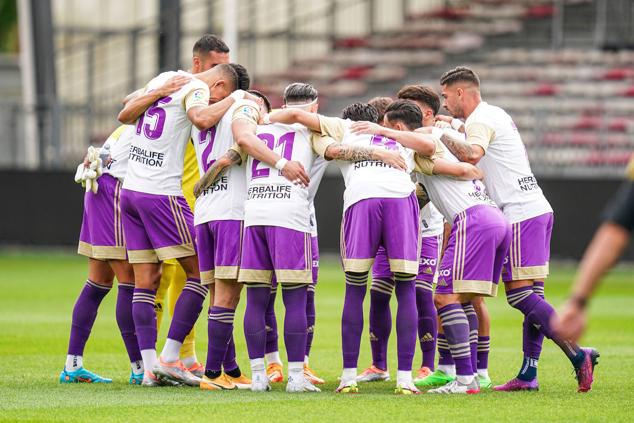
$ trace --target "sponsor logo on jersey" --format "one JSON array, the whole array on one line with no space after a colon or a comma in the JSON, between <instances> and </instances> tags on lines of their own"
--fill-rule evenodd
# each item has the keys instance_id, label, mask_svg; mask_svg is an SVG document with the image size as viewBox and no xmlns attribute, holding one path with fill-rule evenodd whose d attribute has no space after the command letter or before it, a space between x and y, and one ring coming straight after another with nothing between
<instances>
[{"instance_id":1,"label":"sponsor logo on jersey","mask_svg":"<svg viewBox=\"0 0 634 423\"><path fill-rule=\"evenodd\" d=\"M287 185L264 185L262 186L255 186L249 187L248 192L248 199L291 199L291 186Z\"/></svg>"},{"instance_id":2,"label":"sponsor logo on jersey","mask_svg":"<svg viewBox=\"0 0 634 423\"><path fill-rule=\"evenodd\" d=\"M376 337L376 335L371 332L369 334L370 340L371 342L375 342L378 341L378 337Z\"/></svg>"},{"instance_id":3,"label":"sponsor logo on jersey","mask_svg":"<svg viewBox=\"0 0 634 423\"><path fill-rule=\"evenodd\" d=\"M133 161L137 162L150 167L163 167L163 162L165 158L165 154L148 150L135 146L131 146L129 155L129 159Z\"/></svg>"},{"instance_id":4,"label":"sponsor logo on jersey","mask_svg":"<svg viewBox=\"0 0 634 423\"><path fill-rule=\"evenodd\" d=\"M437 283L437 286L445 287L448 286L447 282L443 279L439 279Z\"/></svg>"},{"instance_id":5,"label":"sponsor logo on jersey","mask_svg":"<svg viewBox=\"0 0 634 423\"><path fill-rule=\"evenodd\" d=\"M451 269L442 269L440 270L439 271L439 276L442 277L447 277L451 276Z\"/></svg>"},{"instance_id":6,"label":"sponsor logo on jersey","mask_svg":"<svg viewBox=\"0 0 634 423\"><path fill-rule=\"evenodd\" d=\"M437 262L438 261L434 258L426 258L424 257L420 259L420 264L425 266L435 266Z\"/></svg>"},{"instance_id":7,"label":"sponsor logo on jersey","mask_svg":"<svg viewBox=\"0 0 634 423\"><path fill-rule=\"evenodd\" d=\"M539 186L535 177L533 176L525 176L527 177L518 178L517 181L519 189L523 192L527 192L532 191L539 189Z\"/></svg>"},{"instance_id":8,"label":"sponsor logo on jersey","mask_svg":"<svg viewBox=\"0 0 634 423\"><path fill-rule=\"evenodd\" d=\"M203 191L202 196L208 195L219 191L224 191L228 190L228 176L224 175L219 179L212 185L208 188Z\"/></svg>"}]
</instances>

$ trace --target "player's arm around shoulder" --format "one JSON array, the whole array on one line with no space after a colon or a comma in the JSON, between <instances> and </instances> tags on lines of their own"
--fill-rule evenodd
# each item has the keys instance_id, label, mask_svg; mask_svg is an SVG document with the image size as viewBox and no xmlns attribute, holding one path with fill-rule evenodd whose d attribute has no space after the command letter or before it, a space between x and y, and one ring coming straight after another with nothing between
<instances>
[{"instance_id":1,"label":"player's arm around shoulder","mask_svg":"<svg viewBox=\"0 0 634 423\"><path fill-rule=\"evenodd\" d=\"M188 117L192 123L200 130L210 128L218 124L222 118L229 110L233 105L244 100L246 92L242 90L236 90L229 96L215 103L209 105L199 106L188 110Z\"/></svg>"},{"instance_id":2,"label":"player's arm around shoulder","mask_svg":"<svg viewBox=\"0 0 634 423\"><path fill-rule=\"evenodd\" d=\"M444 130L440 138L443 143L451 152L455 156L462 162L476 165L485 154L489 144L495 135L494 130L487 125L482 123L473 123L465 126L466 135L466 139L456 134L449 130Z\"/></svg>"},{"instance_id":3,"label":"player's arm around shoulder","mask_svg":"<svg viewBox=\"0 0 634 423\"><path fill-rule=\"evenodd\" d=\"M124 99L124 107L120 112L117 119L124 124L132 124L154 103L162 98L170 95L179 90L191 80L190 76L178 74L168 79L163 85L156 89L147 91L147 88L135 91Z\"/></svg>"},{"instance_id":4,"label":"player's arm around shoulder","mask_svg":"<svg viewBox=\"0 0 634 423\"><path fill-rule=\"evenodd\" d=\"M347 144L343 144L323 135L314 134L313 139L313 147L316 152L327 160L335 160L355 162L372 160L376 161L380 161L394 168L407 171L408 167L406 162L398 151L391 151L376 147Z\"/></svg>"}]
</instances>

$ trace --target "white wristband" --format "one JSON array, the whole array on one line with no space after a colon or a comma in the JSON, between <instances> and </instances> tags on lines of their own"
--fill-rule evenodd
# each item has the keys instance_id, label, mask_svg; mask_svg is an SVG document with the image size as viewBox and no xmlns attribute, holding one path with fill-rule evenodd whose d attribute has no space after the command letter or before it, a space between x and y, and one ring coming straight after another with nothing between
<instances>
[{"instance_id":1,"label":"white wristband","mask_svg":"<svg viewBox=\"0 0 634 423\"><path fill-rule=\"evenodd\" d=\"M271 124L270 118L270 114L268 113L266 113L263 117L263 123L267 125L270 124Z\"/></svg>"},{"instance_id":2,"label":"white wristband","mask_svg":"<svg viewBox=\"0 0 634 423\"><path fill-rule=\"evenodd\" d=\"M236 102L240 100L244 99L246 92L243 90L237 90L233 92L230 95Z\"/></svg>"},{"instance_id":3,"label":"white wristband","mask_svg":"<svg viewBox=\"0 0 634 423\"><path fill-rule=\"evenodd\" d=\"M441 138L444 132L444 130L440 128L436 127L433 127L432 130L432 135L439 139Z\"/></svg>"},{"instance_id":4,"label":"white wristband","mask_svg":"<svg viewBox=\"0 0 634 423\"><path fill-rule=\"evenodd\" d=\"M276 169L281 171L286 165L288 162L288 160L284 158L282 158L276 162L275 167Z\"/></svg>"},{"instance_id":5,"label":"white wristband","mask_svg":"<svg viewBox=\"0 0 634 423\"><path fill-rule=\"evenodd\" d=\"M451 126L454 130L459 131L463 124L463 123L460 119L454 118L453 118L451 122Z\"/></svg>"}]
</instances>

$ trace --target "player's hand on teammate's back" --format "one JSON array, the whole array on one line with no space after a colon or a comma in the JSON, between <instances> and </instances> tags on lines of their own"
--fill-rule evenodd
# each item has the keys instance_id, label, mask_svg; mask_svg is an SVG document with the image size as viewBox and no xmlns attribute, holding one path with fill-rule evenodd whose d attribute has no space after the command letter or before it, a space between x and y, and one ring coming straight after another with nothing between
<instances>
[{"instance_id":1,"label":"player's hand on teammate's back","mask_svg":"<svg viewBox=\"0 0 634 423\"><path fill-rule=\"evenodd\" d=\"M453 117L444 115L435 115L436 123L440 122L444 122L450 124L452 123Z\"/></svg>"},{"instance_id":2,"label":"player's hand on teammate's back","mask_svg":"<svg viewBox=\"0 0 634 423\"><path fill-rule=\"evenodd\" d=\"M375 123L366 121L359 121L353 123L350 128L352 133L357 134L380 134L383 128L383 127Z\"/></svg>"},{"instance_id":3,"label":"player's hand on teammate's back","mask_svg":"<svg viewBox=\"0 0 634 423\"><path fill-rule=\"evenodd\" d=\"M282 175L290 181L295 184L304 187L308 187L310 179L307 173L302 164L298 161L288 161L282 170Z\"/></svg>"},{"instance_id":4,"label":"player's hand on teammate's back","mask_svg":"<svg viewBox=\"0 0 634 423\"><path fill-rule=\"evenodd\" d=\"M191 77L184 75L178 75L174 76L169 79L159 88L158 87L159 92L162 97L168 96L177 91L185 85L191 81Z\"/></svg>"},{"instance_id":5,"label":"player's hand on teammate's back","mask_svg":"<svg viewBox=\"0 0 634 423\"><path fill-rule=\"evenodd\" d=\"M437 120L434 125L436 127L442 129L446 129L451 128L451 124L443 120Z\"/></svg>"},{"instance_id":6,"label":"player's hand on teammate's back","mask_svg":"<svg viewBox=\"0 0 634 423\"><path fill-rule=\"evenodd\" d=\"M569 301L564 304L559 315L555 314L552 318L551 324L555 332L563 339L576 343L584 333L587 319L585 310L573 301Z\"/></svg>"},{"instance_id":7,"label":"player's hand on teammate's back","mask_svg":"<svg viewBox=\"0 0 634 423\"><path fill-rule=\"evenodd\" d=\"M405 171L408 169L407 164L403 157L400 155L398 151L390 151L378 148L373 151L373 155L379 160L388 165L396 169L399 169Z\"/></svg>"}]
</instances>

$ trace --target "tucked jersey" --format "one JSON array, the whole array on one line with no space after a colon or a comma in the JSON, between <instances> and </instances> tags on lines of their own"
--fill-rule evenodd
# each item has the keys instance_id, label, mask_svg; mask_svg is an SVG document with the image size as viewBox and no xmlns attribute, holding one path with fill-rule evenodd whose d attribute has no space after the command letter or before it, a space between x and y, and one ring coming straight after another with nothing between
<instances>
[{"instance_id":1,"label":"tucked jersey","mask_svg":"<svg viewBox=\"0 0 634 423\"><path fill-rule=\"evenodd\" d=\"M318 155L315 159L309 176L310 182L308 189L309 195L309 208L311 228L311 236L315 237L318 235L317 230L317 224L314 204L314 200L321 181L328 165L328 161L324 158Z\"/></svg>"},{"instance_id":2,"label":"tucked jersey","mask_svg":"<svg viewBox=\"0 0 634 423\"><path fill-rule=\"evenodd\" d=\"M433 174L434 164L434 160L443 159L452 162L459 163L458 159L450 153L438 139L435 139L436 151L433 157L429 158L416 154L417 174L418 181L424 185L431 201L449 223L453 223L456 215L471 207L478 205L489 205L495 207L495 205L487 195L484 184L480 180L466 181L456 180L455 178L447 176Z\"/></svg>"},{"instance_id":3,"label":"tucked jersey","mask_svg":"<svg viewBox=\"0 0 634 423\"><path fill-rule=\"evenodd\" d=\"M514 223L553 211L531 170L526 150L518 130L511 117L501 108L481 102L465 122L465 129L468 142L481 146L485 151L485 155L480 159L478 166L484 173L484 182L490 195L493 200L503 212L510 223Z\"/></svg>"},{"instance_id":4,"label":"tucked jersey","mask_svg":"<svg viewBox=\"0 0 634 423\"><path fill-rule=\"evenodd\" d=\"M158 195L182 195L182 182L184 155L186 144L190 137L192 125L187 116L187 112L190 108L198 106L207 107L209 100L209 89L206 83L185 72L179 71L162 73L150 81L145 90L146 93L161 86L170 78L178 74L183 74L192 77L191 81L176 92L160 99L147 109L143 115L137 120L130 150L128 169L123 187L131 190Z\"/></svg>"},{"instance_id":5,"label":"tucked jersey","mask_svg":"<svg viewBox=\"0 0 634 423\"><path fill-rule=\"evenodd\" d=\"M443 216L434 205L431 201L420 210L420 225L422 237L430 237L439 235L444 233L444 220Z\"/></svg>"},{"instance_id":6,"label":"tucked jersey","mask_svg":"<svg viewBox=\"0 0 634 423\"><path fill-rule=\"evenodd\" d=\"M102 148L109 148L110 154L111 162L103 168L103 173L109 174L114 177L122 181L125 179L128 165L128 160L132 138L135 129L133 125L121 125L111 134L105 142Z\"/></svg>"},{"instance_id":7,"label":"tucked jersey","mask_svg":"<svg viewBox=\"0 0 634 423\"><path fill-rule=\"evenodd\" d=\"M407 172L392 167L380 161L366 160L353 162L337 161L344 178L346 189L344 193L344 212L352 205L362 200L370 198L403 198L409 196L416 189L408 174L415 168L413 151L403 147L395 141L388 138L376 135L360 134L354 134L349 130L353 121L319 115L321 134L331 137L345 145L349 145L381 148L393 151L398 151L406 162L408 167Z\"/></svg>"},{"instance_id":8,"label":"tucked jersey","mask_svg":"<svg viewBox=\"0 0 634 423\"><path fill-rule=\"evenodd\" d=\"M225 173L211 186L202 193L196 200L194 219L196 225L215 220L244 220L244 204L247 198L247 190L245 166L230 166ZM194 126L192 128L192 138L196 152L200 177L205 174L211 165L228 151L234 143L232 129L232 118L236 109L249 105L257 107L255 103L249 100L240 100L233 104L214 127L201 131Z\"/></svg>"}]
</instances>

